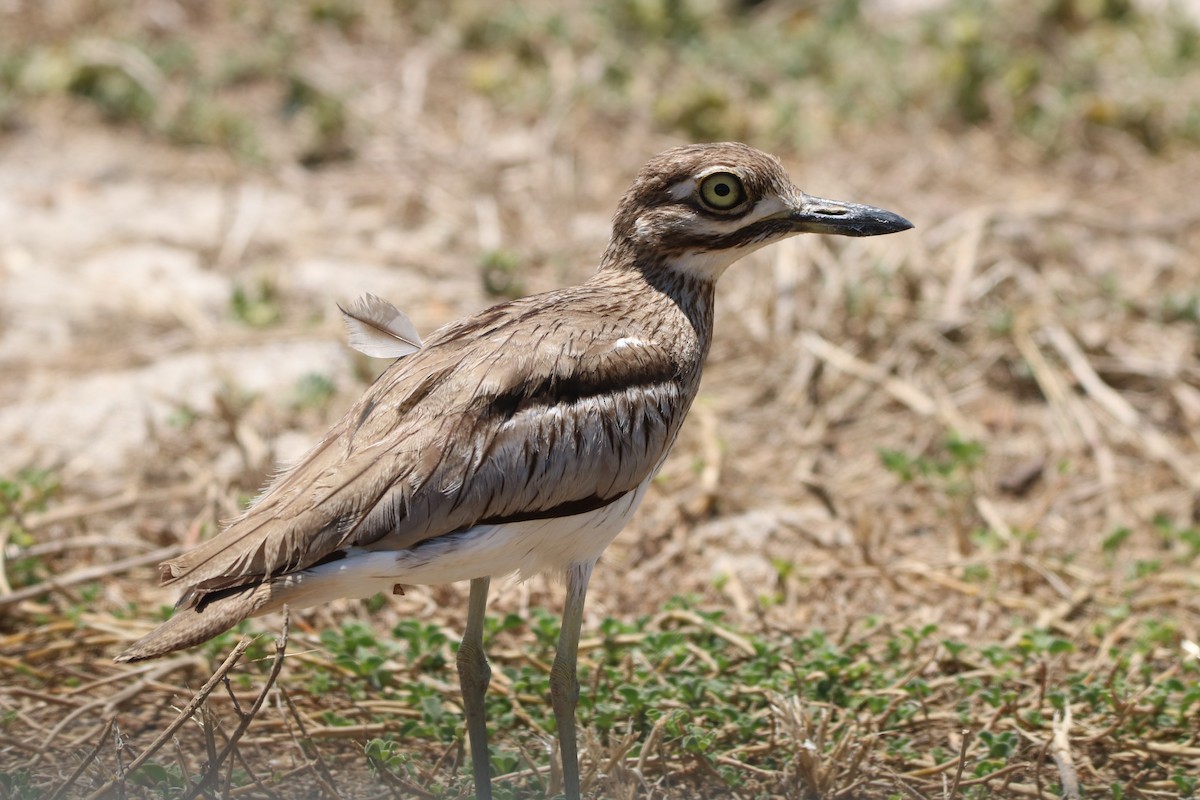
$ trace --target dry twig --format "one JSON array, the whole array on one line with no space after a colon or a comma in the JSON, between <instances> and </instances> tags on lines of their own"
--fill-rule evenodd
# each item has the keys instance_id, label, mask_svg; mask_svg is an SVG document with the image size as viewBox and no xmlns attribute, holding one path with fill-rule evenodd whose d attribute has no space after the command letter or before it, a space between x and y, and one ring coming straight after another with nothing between
<instances>
[{"instance_id":1,"label":"dry twig","mask_svg":"<svg viewBox=\"0 0 1200 800\"><path fill-rule=\"evenodd\" d=\"M87 800L97 800L109 792L128 775L134 772L165 744L192 716L229 671L238 662L254 638L243 638L226 659L167 728L133 761L120 779L113 779L88 796Z\"/></svg>"},{"instance_id":2,"label":"dry twig","mask_svg":"<svg viewBox=\"0 0 1200 800\"><path fill-rule=\"evenodd\" d=\"M283 623L281 632L276 642L276 651L270 672L262 689L248 712L241 714L238 726L214 763L210 763L208 769L204 775L184 796L183 800L191 800L211 786L221 766L229 756L252 721L256 717L282 668L288 640L290 625L290 612L286 605L283 612Z\"/></svg>"},{"instance_id":3,"label":"dry twig","mask_svg":"<svg viewBox=\"0 0 1200 800\"><path fill-rule=\"evenodd\" d=\"M1051 752L1059 772L1062 791L1062 797L1068 800L1080 800L1081 796L1079 783L1074 765L1069 736L1072 719L1071 707L1068 702L1061 713L1056 712L1053 719L1053 734Z\"/></svg>"}]
</instances>

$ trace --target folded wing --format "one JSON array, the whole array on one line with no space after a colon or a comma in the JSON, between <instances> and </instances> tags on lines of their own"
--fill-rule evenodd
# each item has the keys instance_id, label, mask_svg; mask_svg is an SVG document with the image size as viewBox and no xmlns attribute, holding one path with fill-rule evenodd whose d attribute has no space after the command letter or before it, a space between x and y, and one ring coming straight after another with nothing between
<instances>
[{"instance_id":1,"label":"folded wing","mask_svg":"<svg viewBox=\"0 0 1200 800\"><path fill-rule=\"evenodd\" d=\"M394 363L334 428L300 462L274 480L258 501L219 534L188 553L161 565L163 583L184 588L179 609L212 616L204 625L176 622L192 631L186 636L169 635L156 644L143 640L125 655L139 659L204 640L258 610L263 582L338 557L345 548L400 549L477 524L582 512L605 504L636 488L661 463L677 433L690 399L680 397L679 369L665 350L624 334L611 320L572 317L561 305L535 297L493 308L435 333L420 350Z\"/></svg>"}]
</instances>

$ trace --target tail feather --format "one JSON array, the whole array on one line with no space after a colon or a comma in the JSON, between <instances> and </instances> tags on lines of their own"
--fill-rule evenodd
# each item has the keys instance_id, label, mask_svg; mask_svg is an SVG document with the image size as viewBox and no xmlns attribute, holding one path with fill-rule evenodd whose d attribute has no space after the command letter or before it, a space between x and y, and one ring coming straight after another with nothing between
<instances>
[{"instance_id":1,"label":"tail feather","mask_svg":"<svg viewBox=\"0 0 1200 800\"><path fill-rule=\"evenodd\" d=\"M246 618L261 613L271 596L270 585L261 583L209 595L200 603L179 608L171 618L158 626L114 659L118 662L132 662L152 658L199 644L233 627Z\"/></svg>"},{"instance_id":2,"label":"tail feather","mask_svg":"<svg viewBox=\"0 0 1200 800\"><path fill-rule=\"evenodd\" d=\"M157 627L116 658L119 663L144 660L199 644L231 628L244 619L282 610L285 605L298 609L321 605L339 598L368 597L376 593L389 591L400 581L401 575L396 569L396 555L390 552L371 552L354 549L315 567L241 585L212 589L194 585L185 592L172 617Z\"/></svg>"}]
</instances>

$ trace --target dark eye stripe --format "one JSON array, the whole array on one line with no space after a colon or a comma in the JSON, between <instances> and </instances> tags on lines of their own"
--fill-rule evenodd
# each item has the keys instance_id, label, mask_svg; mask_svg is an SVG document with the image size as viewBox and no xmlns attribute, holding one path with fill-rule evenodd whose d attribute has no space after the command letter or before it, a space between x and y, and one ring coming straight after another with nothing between
<instances>
[{"instance_id":1,"label":"dark eye stripe","mask_svg":"<svg viewBox=\"0 0 1200 800\"><path fill-rule=\"evenodd\" d=\"M784 234L788 231L789 225L786 220L766 219L726 233L710 234L699 232L673 237L670 241L672 251L676 254L698 250L711 251L731 249L747 245Z\"/></svg>"}]
</instances>

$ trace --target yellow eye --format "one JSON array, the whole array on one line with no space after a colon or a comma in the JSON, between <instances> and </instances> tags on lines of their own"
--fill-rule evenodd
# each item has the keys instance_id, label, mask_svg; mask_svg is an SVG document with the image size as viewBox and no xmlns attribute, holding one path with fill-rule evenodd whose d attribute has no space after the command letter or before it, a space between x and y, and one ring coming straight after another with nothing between
<instances>
[{"instance_id":1,"label":"yellow eye","mask_svg":"<svg viewBox=\"0 0 1200 800\"><path fill-rule=\"evenodd\" d=\"M704 204L713 209L722 211L729 210L744 202L745 198L744 188L741 181L737 176L730 173L721 172L707 176L700 185L700 197Z\"/></svg>"}]
</instances>

